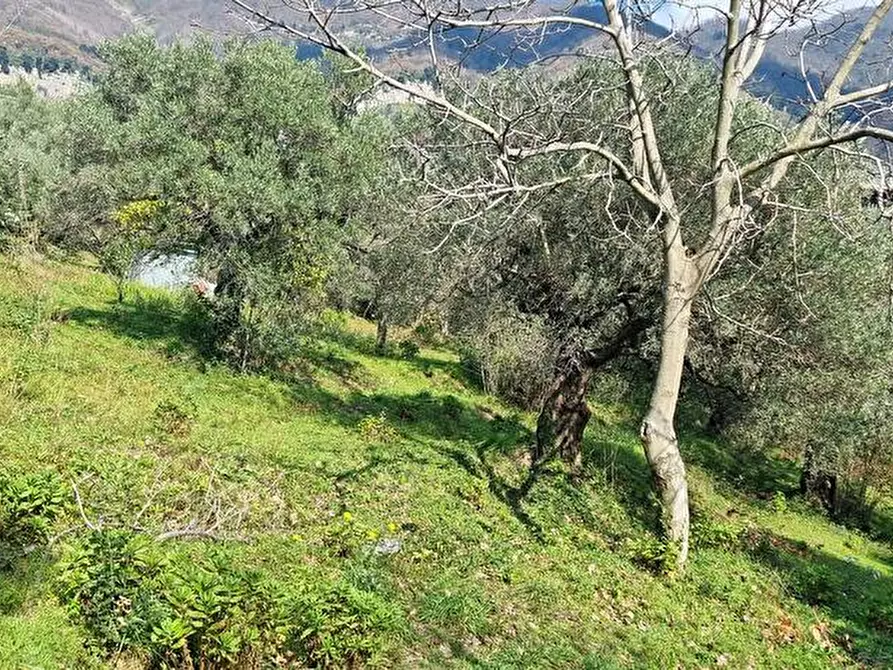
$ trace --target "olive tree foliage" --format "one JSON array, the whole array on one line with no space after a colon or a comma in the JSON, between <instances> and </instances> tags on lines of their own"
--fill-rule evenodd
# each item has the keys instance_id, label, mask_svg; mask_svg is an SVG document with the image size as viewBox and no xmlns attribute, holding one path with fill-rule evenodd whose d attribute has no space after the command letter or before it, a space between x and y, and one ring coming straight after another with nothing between
<instances>
[{"instance_id":1,"label":"olive tree foliage","mask_svg":"<svg viewBox=\"0 0 893 670\"><path fill-rule=\"evenodd\" d=\"M735 444L785 448L790 454L805 456L801 482L803 492L818 499L832 515L868 527L875 504L888 493L893 482L893 449L889 447L891 387L889 382L893 352L890 279L893 239L888 223L873 210L860 207L853 173L839 176L837 186L844 191L838 199L838 216L803 225L802 217L794 217L786 229L774 230L764 236L763 244L783 248L783 252L756 249L752 252L773 257L766 270L775 280L750 301L749 310L761 312L760 320L771 329L759 335L776 354L758 361L726 346L730 361L739 363L738 385L746 402L738 403L738 412L725 425L725 433Z\"/></svg>"},{"instance_id":2,"label":"olive tree foliage","mask_svg":"<svg viewBox=\"0 0 893 670\"><path fill-rule=\"evenodd\" d=\"M563 167L560 179L579 181L595 178L626 187L649 214L661 249L662 290L658 366L640 432L645 454L663 506L665 533L683 565L688 555L689 515L687 478L675 430L675 417L691 332L692 310L729 258L738 254L747 240L759 235L786 205L779 192L794 166L805 155L844 147L858 152L861 139L892 140L893 133L875 125L878 113L852 114L854 109L883 106L893 83L885 80L857 90L846 90L850 74L893 5L893 0L881 1L823 84L806 103L802 117L792 120L776 119L750 131L768 140L758 156L741 155L741 115L748 105L745 86L754 73L770 39L789 25L806 23L834 11L833 3L787 3L774 0L732 0L718 9L726 24L718 72L709 80L715 106L697 112L709 117L710 132L701 138L711 153L704 172L677 172L668 159L673 138L662 135L656 103L666 88L645 77L645 68L660 61L660 51L675 48L673 40L653 41L637 35L638 5L623 6L615 0L603 0L592 15L572 11L576 2L557 10L526 0L511 0L497 5L433 0L351 0L324 4L311 0L289 0L284 4L294 10L294 24L270 15L245 0L231 0L255 20L339 53L389 86L412 93L444 122L471 132L485 164L461 184L438 184L443 193L459 200L473 189L492 202L502 196L522 199L545 185L524 181L525 164L550 158ZM546 37L570 28L589 31L593 39L588 55L611 63L618 75L624 111L610 125L592 124L585 133L558 133L554 124L530 128L531 113L549 109L556 120L572 115L581 102L604 94L607 87L596 81L569 92L575 99L558 107L551 96L539 96L519 114L510 114L473 94L460 78L455 89L445 86L429 91L414 91L350 47L342 32L356 16L367 12L391 21L427 45L441 82L452 76L437 46L455 36L463 50L488 47L493 34L516 36L511 47L535 54ZM671 67L664 70L671 89L677 72ZM576 60L588 56L584 49L571 54Z\"/></svg>"},{"instance_id":3,"label":"olive tree foliage","mask_svg":"<svg viewBox=\"0 0 893 670\"><path fill-rule=\"evenodd\" d=\"M217 281L210 304L215 320L217 346L242 368L292 352L295 338L324 304L328 286L345 260L344 241L366 216L368 192L380 186L385 128L375 118L352 115L320 63L297 63L291 50L271 43L227 44L221 56L205 41L163 48L147 37L132 37L103 47L107 70L93 90L72 103L67 111L65 146L71 174L63 194L59 217L82 231L84 241L99 252L139 251L147 237L156 251L195 251L200 265Z\"/></svg>"},{"instance_id":4,"label":"olive tree foliage","mask_svg":"<svg viewBox=\"0 0 893 670\"><path fill-rule=\"evenodd\" d=\"M578 467L582 456L582 433L590 413L585 401L592 376L623 358L641 359L652 368L657 363L661 285L660 248L649 214L624 185L593 178L571 183L561 177L565 167L550 160L525 164L524 179L548 185L522 201L493 207L483 216L474 216L474 197L445 204L437 191L421 197L421 208L436 209L440 222L428 214L429 249L438 247L437 256L446 258L441 278L453 285L448 303L451 327L477 356L482 381L492 390L540 411L534 461L559 455ZM786 360L798 350L786 332L787 316L797 313L795 322L803 327L802 298L795 292L779 292L774 311L762 318L736 297L735 286L750 285L750 295L770 293L788 278L789 262L751 249L741 267L732 266L694 313L695 327L703 335L686 362L693 382L711 392L708 402L719 404L721 389L743 398L750 371L773 361ZM595 62L563 77L536 71L506 72L472 92L480 98L499 98L505 115L526 107L532 94L553 99L557 108L574 102L573 92L589 78L605 87L605 94L581 104L557 123L550 113L528 119L532 128L552 123L564 134L583 132L593 124L609 125L624 108L619 86L609 89L613 71ZM674 80L655 103L661 136L668 137L666 161L678 172L695 175L709 171L709 149L701 140L710 127L710 116L696 112L715 106L709 68L676 58ZM459 182L478 155L474 147L448 154L421 152L414 172L420 181ZM777 114L753 102L741 119L741 128L774 121ZM797 178L792 183L807 205L798 212L801 227L825 220L807 207L814 191L801 189ZM742 134L742 151L757 155L766 141L756 134ZM772 230L783 230L790 213L780 212ZM645 76L662 80L664 71L650 68ZM445 143L449 138L433 136L425 144ZM694 188L681 194L693 201L699 196ZM455 228L455 222L472 216L474 222ZM418 147L419 137L409 137L410 144ZM726 349L735 340L736 356Z\"/></svg>"},{"instance_id":5,"label":"olive tree foliage","mask_svg":"<svg viewBox=\"0 0 893 670\"><path fill-rule=\"evenodd\" d=\"M32 88L23 83L12 86L0 87L0 242L12 243L23 242L32 247L36 246L45 235L47 218L52 206L54 188L61 175L60 157L55 140L59 125L59 111L52 105L40 99Z\"/></svg>"},{"instance_id":6,"label":"olive tree foliage","mask_svg":"<svg viewBox=\"0 0 893 670\"><path fill-rule=\"evenodd\" d=\"M429 253L424 225L415 217L410 204L413 200L413 186L410 180L402 179L399 165L405 157L400 150L390 152L388 169L382 172L382 178L392 178L373 191L366 203L367 213L361 226L356 226L344 244L348 262L342 266L338 281L334 285L334 302L376 322L377 326L376 349L380 354L390 351L389 334L392 326L417 327L420 319L433 313L433 303L443 282L442 259ZM392 126L390 134L398 133L397 126Z\"/></svg>"}]
</instances>

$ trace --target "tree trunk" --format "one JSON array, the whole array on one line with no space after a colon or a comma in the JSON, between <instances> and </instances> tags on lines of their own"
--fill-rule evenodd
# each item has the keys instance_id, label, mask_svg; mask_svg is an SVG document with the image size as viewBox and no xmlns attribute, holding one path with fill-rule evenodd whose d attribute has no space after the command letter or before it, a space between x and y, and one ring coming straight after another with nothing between
<instances>
[{"instance_id":1,"label":"tree trunk","mask_svg":"<svg viewBox=\"0 0 893 670\"><path fill-rule=\"evenodd\" d=\"M218 352L226 348L229 344L233 344L232 339L240 330L244 297L243 285L235 269L230 264L224 264L219 270L217 283L214 293L215 300L213 305L214 313L214 345ZM240 353L242 349L235 343Z\"/></svg>"},{"instance_id":2,"label":"tree trunk","mask_svg":"<svg viewBox=\"0 0 893 670\"><path fill-rule=\"evenodd\" d=\"M689 507L686 475L675 432L674 421L688 340L692 300L697 285L695 269L684 255L684 249L679 249L679 255L672 257L676 249L669 249L667 265L667 279L665 288L659 366L648 410L641 425L640 434L655 487L660 496L663 510L662 522L666 538L677 550L677 559L680 566L687 560L689 540Z\"/></svg>"},{"instance_id":3,"label":"tree trunk","mask_svg":"<svg viewBox=\"0 0 893 670\"><path fill-rule=\"evenodd\" d=\"M821 466L819 456L814 445L810 444L805 451L803 468L801 472L800 485L801 495L818 500L825 509L828 514L833 515L837 512L838 504L837 476L826 467Z\"/></svg>"},{"instance_id":4,"label":"tree trunk","mask_svg":"<svg viewBox=\"0 0 893 670\"><path fill-rule=\"evenodd\" d=\"M376 326L376 351L379 353L384 353L387 347L388 327L387 315L383 311L378 314Z\"/></svg>"},{"instance_id":5,"label":"tree trunk","mask_svg":"<svg viewBox=\"0 0 893 670\"><path fill-rule=\"evenodd\" d=\"M536 434L536 443L533 457L534 463L539 463L557 454L576 471L582 464L582 438L591 413L586 401L588 387L592 374L592 367L586 364L578 355L561 356L557 364L553 381L538 418Z\"/></svg>"}]
</instances>

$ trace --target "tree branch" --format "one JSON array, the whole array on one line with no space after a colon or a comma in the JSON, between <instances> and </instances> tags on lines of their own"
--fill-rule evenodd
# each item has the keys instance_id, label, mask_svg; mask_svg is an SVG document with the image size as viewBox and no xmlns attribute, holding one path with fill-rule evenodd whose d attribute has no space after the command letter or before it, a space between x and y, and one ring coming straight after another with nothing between
<instances>
[{"instance_id":1,"label":"tree branch","mask_svg":"<svg viewBox=\"0 0 893 670\"><path fill-rule=\"evenodd\" d=\"M773 166L773 172L760 188L761 192L774 189L787 173L796 151L790 152L789 148L799 146L811 140L821 120L836 106L840 98L841 91L868 44L893 7L893 0L882 0L868 19L861 32L842 60L823 97L799 124L798 129L788 148L782 149L779 153L787 153L786 157L770 162Z\"/></svg>"},{"instance_id":2,"label":"tree branch","mask_svg":"<svg viewBox=\"0 0 893 670\"><path fill-rule=\"evenodd\" d=\"M811 152L856 141L860 139L872 138L893 143L893 131L881 128L863 127L838 135L833 135L802 142L798 144L790 144L767 159L752 162L740 170L740 178L744 179L781 161L789 160L797 155Z\"/></svg>"},{"instance_id":3,"label":"tree branch","mask_svg":"<svg viewBox=\"0 0 893 670\"><path fill-rule=\"evenodd\" d=\"M667 206L666 197L656 194L646 180L627 165L614 151L596 142L548 142L542 146L512 147L507 144L508 127L500 129L452 103L443 96L427 89L402 82L384 72L366 58L353 50L334 34L327 23L308 2L301 9L323 35L322 39L306 31L298 29L253 7L242 0L229 0L234 4L266 24L346 57L362 70L391 87L451 116L483 133L499 149L504 159L499 166L507 182L512 183L504 161L510 158L521 160L550 153L585 151L599 156L615 169L622 180L630 185L638 196L651 205L662 209ZM616 32L623 29L622 24L607 26L584 20L577 21L574 17L549 16L532 19L494 19L486 21L460 21L439 15L432 20L449 26L498 27L509 25L541 25L561 21L579 24L616 36ZM645 111L652 134L650 155L659 157L649 113ZM662 167L653 166L651 170L663 175ZM669 183L664 175L665 189L669 194ZM645 102L638 105L645 110ZM637 90L641 88L640 81Z\"/></svg>"},{"instance_id":4,"label":"tree branch","mask_svg":"<svg viewBox=\"0 0 893 670\"><path fill-rule=\"evenodd\" d=\"M885 83L844 94L839 95L833 104L833 108L837 108L853 104L893 91L893 80Z\"/></svg>"}]
</instances>

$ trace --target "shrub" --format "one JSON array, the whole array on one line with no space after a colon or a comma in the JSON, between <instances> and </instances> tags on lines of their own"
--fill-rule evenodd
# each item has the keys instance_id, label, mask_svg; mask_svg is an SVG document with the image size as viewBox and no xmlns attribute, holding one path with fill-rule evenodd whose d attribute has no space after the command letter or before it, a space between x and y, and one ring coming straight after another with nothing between
<instances>
[{"instance_id":1,"label":"shrub","mask_svg":"<svg viewBox=\"0 0 893 670\"><path fill-rule=\"evenodd\" d=\"M692 545L701 548L712 548L733 549L739 546L743 532L743 528L724 523L718 523L704 519L694 520L692 526L691 535Z\"/></svg>"},{"instance_id":2,"label":"shrub","mask_svg":"<svg viewBox=\"0 0 893 670\"><path fill-rule=\"evenodd\" d=\"M637 539L628 539L626 543L627 552L633 562L648 570L659 574L670 575L677 569L677 549L675 544L662 541L652 537L645 537Z\"/></svg>"},{"instance_id":3,"label":"shrub","mask_svg":"<svg viewBox=\"0 0 893 670\"><path fill-rule=\"evenodd\" d=\"M419 345L410 339L401 340L397 345L397 347L400 357L407 360L411 360L417 357L420 351Z\"/></svg>"},{"instance_id":4,"label":"shrub","mask_svg":"<svg viewBox=\"0 0 893 670\"><path fill-rule=\"evenodd\" d=\"M380 664L385 659L387 635L397 626L397 611L379 596L340 582L333 584L306 575L290 585L272 581L259 572L238 567L228 551L214 547L201 554L165 553L161 544L151 538L120 530L94 531L70 549L63 562L58 581L60 599L91 635L93 646L108 653L127 652L135 656L149 658L160 668L255 668L286 665L333 667Z\"/></svg>"},{"instance_id":5,"label":"shrub","mask_svg":"<svg viewBox=\"0 0 893 670\"><path fill-rule=\"evenodd\" d=\"M478 379L483 389L488 393L500 396L529 409L538 408L553 372L554 344L550 339L543 324L538 321L515 314L498 313L480 326L482 332L473 331L467 335L468 345L462 356L462 363L471 378Z\"/></svg>"},{"instance_id":6,"label":"shrub","mask_svg":"<svg viewBox=\"0 0 893 670\"><path fill-rule=\"evenodd\" d=\"M165 558L148 538L121 531L94 531L68 553L62 563L58 583L60 597L70 611L88 630L97 646L108 651L120 648L142 647L148 644L151 627L163 617L164 607L158 594L151 588L164 566Z\"/></svg>"},{"instance_id":7,"label":"shrub","mask_svg":"<svg viewBox=\"0 0 893 670\"><path fill-rule=\"evenodd\" d=\"M786 497L784 493L780 491L776 491L772 498L771 497L770 505L773 510L778 513L784 513L787 509L787 501Z\"/></svg>"},{"instance_id":8,"label":"shrub","mask_svg":"<svg viewBox=\"0 0 893 670\"><path fill-rule=\"evenodd\" d=\"M60 479L53 473L41 473L18 478L0 478L0 569L6 568L10 563L32 547L38 545L47 539L52 523L64 507L65 489Z\"/></svg>"},{"instance_id":9,"label":"shrub","mask_svg":"<svg viewBox=\"0 0 893 670\"><path fill-rule=\"evenodd\" d=\"M294 630L293 643L298 654L312 665L319 667L349 667L382 665L385 661L388 648L387 635L398 628L399 618L397 610L378 595L340 582L323 588L303 582L296 591L290 601L301 623Z\"/></svg>"},{"instance_id":10,"label":"shrub","mask_svg":"<svg viewBox=\"0 0 893 670\"><path fill-rule=\"evenodd\" d=\"M198 667L233 667L244 668L259 667L261 659L274 657L283 647L289 632L289 624L282 597L259 573L233 568L230 557L218 552L205 561L177 561L161 578L158 585L165 605L165 617L151 629L152 649L165 667L178 668L185 659Z\"/></svg>"}]
</instances>

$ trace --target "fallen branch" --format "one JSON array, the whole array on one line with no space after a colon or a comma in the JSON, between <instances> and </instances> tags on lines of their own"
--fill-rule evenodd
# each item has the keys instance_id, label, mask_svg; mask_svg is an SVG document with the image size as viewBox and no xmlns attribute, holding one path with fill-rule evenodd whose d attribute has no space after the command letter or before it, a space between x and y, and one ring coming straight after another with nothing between
<instances>
[{"instance_id":1,"label":"fallen branch","mask_svg":"<svg viewBox=\"0 0 893 670\"><path fill-rule=\"evenodd\" d=\"M98 531L100 527L90 522L86 515L81 497L76 483L72 479L71 483L80 515L85 525L92 531Z\"/></svg>"}]
</instances>

